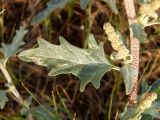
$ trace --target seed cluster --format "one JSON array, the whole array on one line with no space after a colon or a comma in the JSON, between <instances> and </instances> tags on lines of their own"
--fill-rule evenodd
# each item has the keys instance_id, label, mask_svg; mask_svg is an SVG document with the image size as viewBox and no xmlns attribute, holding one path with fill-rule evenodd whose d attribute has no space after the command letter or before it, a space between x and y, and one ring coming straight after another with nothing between
<instances>
[{"instance_id":1,"label":"seed cluster","mask_svg":"<svg viewBox=\"0 0 160 120\"><path fill-rule=\"evenodd\" d=\"M157 93L153 92L151 93L144 93L142 97L141 98L139 106L140 110L143 111L150 107L151 107L152 102L156 99L157 99Z\"/></svg>"},{"instance_id":2,"label":"seed cluster","mask_svg":"<svg viewBox=\"0 0 160 120\"><path fill-rule=\"evenodd\" d=\"M160 8L160 0L152 0L152 2L148 3L142 4L139 10L140 12L139 11L140 15L138 18L139 22L143 25L145 26L148 22L150 17L154 19L155 20L157 20L158 16L158 14L156 12L157 9Z\"/></svg>"},{"instance_id":3,"label":"seed cluster","mask_svg":"<svg viewBox=\"0 0 160 120\"><path fill-rule=\"evenodd\" d=\"M115 50L117 51L112 54L115 59L122 59L126 61L127 59L125 58L130 57L130 55L129 51L124 44L122 40L120 40L120 35L116 33L115 28L114 30L113 26L109 23L108 22L104 24L103 28L108 37L108 39L111 43L112 46L114 50Z\"/></svg>"},{"instance_id":4,"label":"seed cluster","mask_svg":"<svg viewBox=\"0 0 160 120\"><path fill-rule=\"evenodd\" d=\"M132 118L128 119L131 120L141 120L142 115L141 114L147 109L151 107L152 103L156 98L157 100L157 93L153 92L150 93L146 92L148 93L144 93L141 98L140 101L139 105L138 106L137 110Z\"/></svg>"}]
</instances>

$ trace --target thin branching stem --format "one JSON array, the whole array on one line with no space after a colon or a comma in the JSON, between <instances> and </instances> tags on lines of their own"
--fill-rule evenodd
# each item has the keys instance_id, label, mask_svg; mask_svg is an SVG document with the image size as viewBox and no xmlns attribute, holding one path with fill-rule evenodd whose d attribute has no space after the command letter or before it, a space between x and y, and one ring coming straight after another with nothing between
<instances>
[{"instance_id":1,"label":"thin branching stem","mask_svg":"<svg viewBox=\"0 0 160 120\"><path fill-rule=\"evenodd\" d=\"M23 100L21 96L18 91L14 85L10 76L4 65L1 63L0 64L0 68L6 78L7 81L9 85L9 92L11 92L14 96L15 97L17 102L22 105L23 101Z\"/></svg>"},{"instance_id":2,"label":"thin branching stem","mask_svg":"<svg viewBox=\"0 0 160 120\"><path fill-rule=\"evenodd\" d=\"M132 56L133 59L131 63L132 67L138 71L139 71L139 54L140 44L138 39L133 36L133 31L131 27L130 28L130 44ZM132 25L132 24L137 22L135 10L134 4L133 0L124 0L125 7L128 19L128 22L129 26ZM131 106L135 104L136 103L137 91L138 83L137 85L138 81L138 73L137 71L137 74L134 75L132 81L133 82L132 91L129 95L129 106Z\"/></svg>"}]
</instances>

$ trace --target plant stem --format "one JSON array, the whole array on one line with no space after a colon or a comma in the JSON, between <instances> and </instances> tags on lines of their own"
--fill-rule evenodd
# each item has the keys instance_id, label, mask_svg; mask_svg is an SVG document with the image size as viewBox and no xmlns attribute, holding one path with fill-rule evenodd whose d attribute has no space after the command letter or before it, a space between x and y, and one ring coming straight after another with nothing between
<instances>
[{"instance_id":1,"label":"plant stem","mask_svg":"<svg viewBox=\"0 0 160 120\"><path fill-rule=\"evenodd\" d=\"M2 13L0 19L0 29L1 33L0 38L2 41L3 43L4 41L4 33L3 35L4 27L4 12L5 8L4 10L4 4L2 4L2 8L1 7L2 11L1 10ZM2 0L2 3L5 1Z\"/></svg>"},{"instance_id":2,"label":"plant stem","mask_svg":"<svg viewBox=\"0 0 160 120\"><path fill-rule=\"evenodd\" d=\"M129 28L130 32L130 44L132 56L133 59L131 63L132 67L137 71L138 71L139 71L139 54L140 44L138 39L133 36L133 31L131 27ZM134 23L137 23L136 15L135 10L134 4L133 0L124 0L125 7L128 19L128 22L129 26ZM136 74L131 78L133 78L132 81L133 84L131 93L129 95L129 106L134 106L136 102L137 94L138 84L138 72L137 73L137 74Z\"/></svg>"},{"instance_id":3,"label":"plant stem","mask_svg":"<svg viewBox=\"0 0 160 120\"><path fill-rule=\"evenodd\" d=\"M51 112L42 104L40 102L31 92L22 82L22 85L25 89L31 96L41 107L44 111L46 111L49 115L53 117L53 119L55 119L55 115ZM32 116L31 117L32 119Z\"/></svg>"},{"instance_id":4,"label":"plant stem","mask_svg":"<svg viewBox=\"0 0 160 120\"><path fill-rule=\"evenodd\" d=\"M114 67L111 69L118 71L120 71L120 68L116 66L112 66Z\"/></svg>"},{"instance_id":5,"label":"plant stem","mask_svg":"<svg viewBox=\"0 0 160 120\"><path fill-rule=\"evenodd\" d=\"M0 68L6 78L7 81L9 85L9 91L16 97L16 101L21 105L23 104L23 100L21 96L18 91L14 85L10 76L4 65L1 63L0 64Z\"/></svg>"},{"instance_id":6,"label":"plant stem","mask_svg":"<svg viewBox=\"0 0 160 120\"><path fill-rule=\"evenodd\" d=\"M110 99L109 105L108 116L108 120L111 120L111 118L112 106L113 102L114 94L116 87L116 80L115 80L111 94Z\"/></svg>"},{"instance_id":7,"label":"plant stem","mask_svg":"<svg viewBox=\"0 0 160 120\"><path fill-rule=\"evenodd\" d=\"M91 25L91 21L90 23L91 19L91 10L92 4L92 0L90 0L89 3L88 8L86 10L86 14L85 27L85 37L84 48L87 48L88 42L88 38L90 33Z\"/></svg>"}]
</instances>

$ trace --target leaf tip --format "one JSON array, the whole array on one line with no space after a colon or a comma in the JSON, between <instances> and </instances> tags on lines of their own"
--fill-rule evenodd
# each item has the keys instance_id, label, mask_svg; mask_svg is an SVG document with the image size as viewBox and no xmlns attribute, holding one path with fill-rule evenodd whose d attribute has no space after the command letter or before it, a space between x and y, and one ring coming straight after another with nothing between
<instances>
[{"instance_id":1,"label":"leaf tip","mask_svg":"<svg viewBox=\"0 0 160 120\"><path fill-rule=\"evenodd\" d=\"M83 92L85 88L86 87L80 86L80 92Z\"/></svg>"},{"instance_id":2,"label":"leaf tip","mask_svg":"<svg viewBox=\"0 0 160 120\"><path fill-rule=\"evenodd\" d=\"M95 80L93 81L92 82L94 87L97 89L100 87L100 81L99 80Z\"/></svg>"},{"instance_id":3,"label":"leaf tip","mask_svg":"<svg viewBox=\"0 0 160 120\"><path fill-rule=\"evenodd\" d=\"M65 38L61 36L59 36L60 45L61 44L62 44L66 42Z\"/></svg>"},{"instance_id":4,"label":"leaf tip","mask_svg":"<svg viewBox=\"0 0 160 120\"><path fill-rule=\"evenodd\" d=\"M23 61L30 62L31 61L31 57L33 57L31 50L28 50L21 52L18 54L18 58Z\"/></svg>"}]
</instances>

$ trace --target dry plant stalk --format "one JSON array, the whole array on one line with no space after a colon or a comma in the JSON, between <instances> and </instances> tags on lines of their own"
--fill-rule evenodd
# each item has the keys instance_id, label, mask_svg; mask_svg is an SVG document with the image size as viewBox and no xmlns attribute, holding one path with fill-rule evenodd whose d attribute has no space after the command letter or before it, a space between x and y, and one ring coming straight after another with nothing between
<instances>
[{"instance_id":1,"label":"dry plant stalk","mask_svg":"<svg viewBox=\"0 0 160 120\"><path fill-rule=\"evenodd\" d=\"M14 96L16 101L21 105L23 104L23 100L20 94L16 88L13 84L12 80L8 72L5 68L3 64L0 63L0 68L6 78L7 81L9 85L10 85L9 90Z\"/></svg>"},{"instance_id":2,"label":"dry plant stalk","mask_svg":"<svg viewBox=\"0 0 160 120\"><path fill-rule=\"evenodd\" d=\"M8 83L8 84L12 85L9 87L9 91L14 95L14 99L22 106L23 106L23 103L24 101L22 97L13 83L11 77L3 64L0 63L0 69L6 78L6 79ZM31 114L29 112L28 119L29 120L33 120L33 118Z\"/></svg>"},{"instance_id":3,"label":"dry plant stalk","mask_svg":"<svg viewBox=\"0 0 160 120\"><path fill-rule=\"evenodd\" d=\"M131 64L133 68L137 70L137 71L139 71L139 54L140 44L138 39L133 36L133 31L131 27L129 28L130 30L130 45L132 56L132 60ZM137 23L136 15L135 10L134 4L133 0L124 0L125 7L128 19L128 22L129 26L134 23ZM133 81L132 79L133 84L133 88L131 93L129 95L129 106L131 106L135 105L136 101L137 94L138 84L138 72L137 73L137 74L133 76Z\"/></svg>"}]
</instances>

